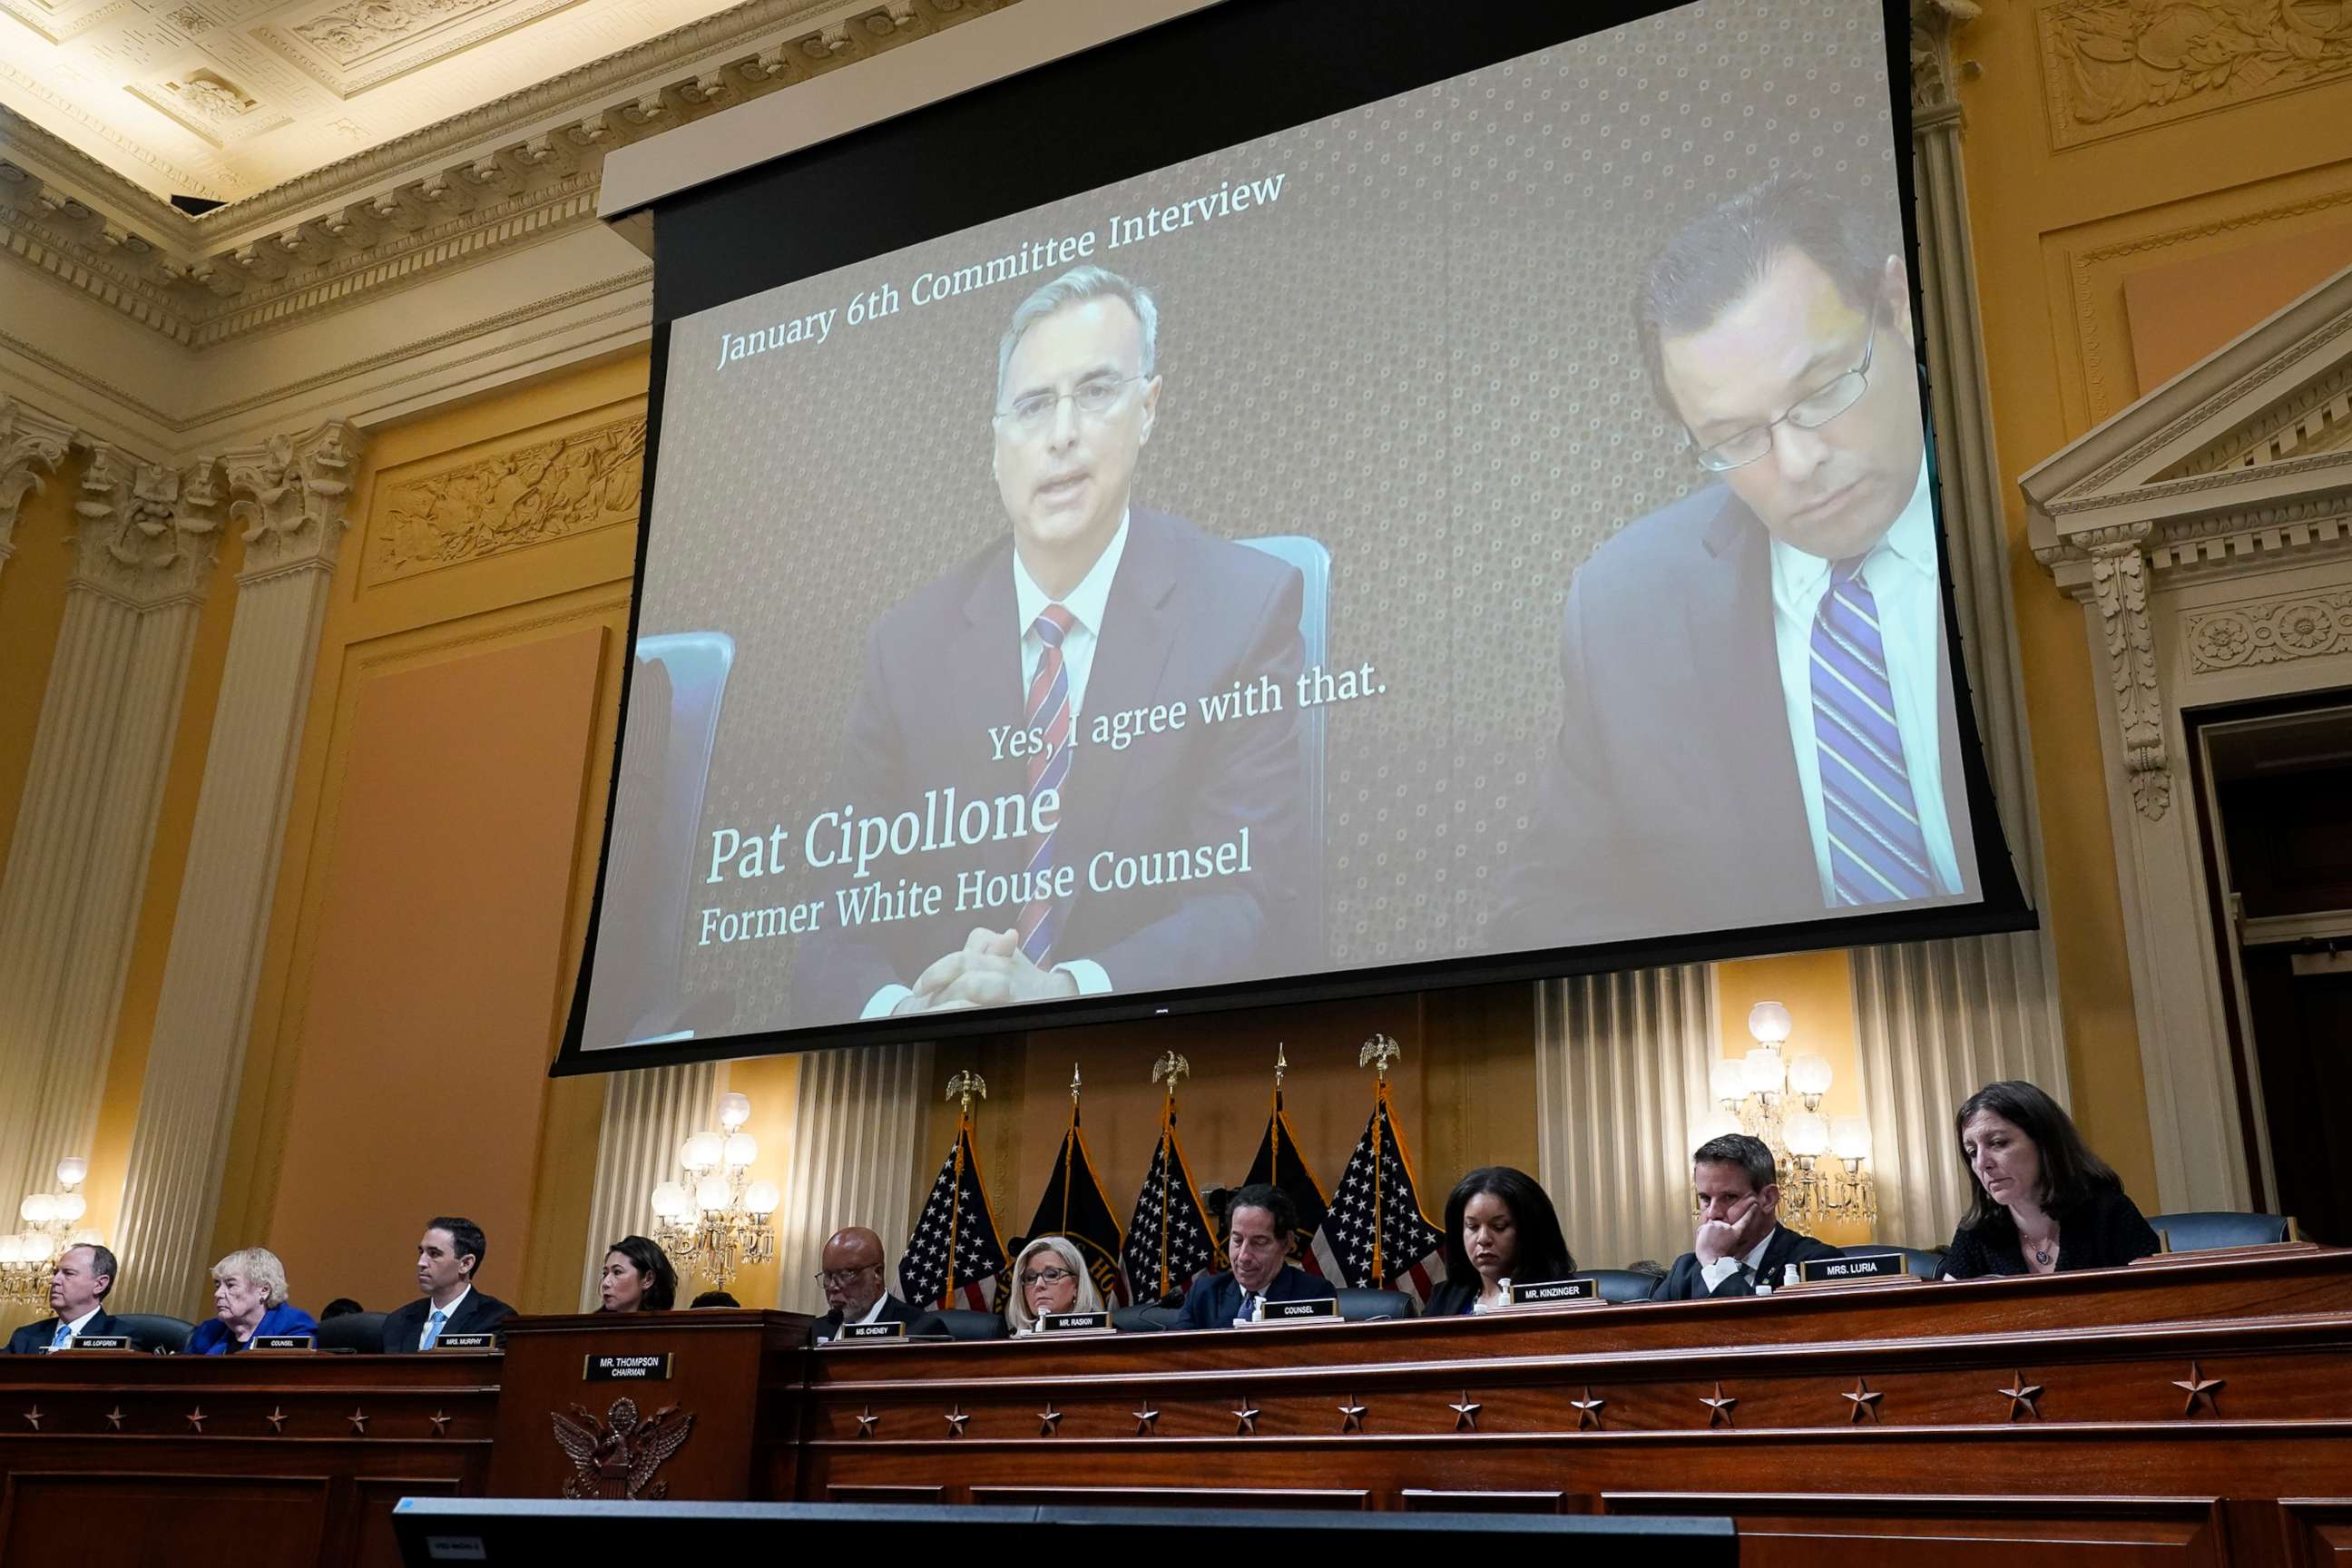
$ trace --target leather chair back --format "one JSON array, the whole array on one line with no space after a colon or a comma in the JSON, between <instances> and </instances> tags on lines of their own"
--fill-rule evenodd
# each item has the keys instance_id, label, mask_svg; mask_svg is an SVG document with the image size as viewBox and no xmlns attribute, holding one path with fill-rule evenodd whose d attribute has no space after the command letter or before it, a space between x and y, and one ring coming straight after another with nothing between
<instances>
[{"instance_id":1,"label":"leather chair back","mask_svg":"<svg viewBox=\"0 0 2352 1568\"><path fill-rule=\"evenodd\" d=\"M1647 1301L1657 1279L1649 1274L1625 1269L1590 1269L1581 1271L1573 1278L1591 1278L1599 1280L1602 1300L1612 1303Z\"/></svg>"},{"instance_id":2,"label":"leather chair back","mask_svg":"<svg viewBox=\"0 0 2352 1568\"><path fill-rule=\"evenodd\" d=\"M339 1316L318 1323L315 1342L318 1350L323 1352L375 1353L382 1349L383 1327L387 1314L380 1311L362 1311Z\"/></svg>"},{"instance_id":3,"label":"leather chair back","mask_svg":"<svg viewBox=\"0 0 2352 1568\"><path fill-rule=\"evenodd\" d=\"M1410 1319L1418 1316L1414 1299L1400 1290L1344 1288L1337 1289L1339 1314L1343 1321L1357 1321Z\"/></svg>"},{"instance_id":4,"label":"leather chair back","mask_svg":"<svg viewBox=\"0 0 2352 1568\"><path fill-rule=\"evenodd\" d=\"M1113 1310L1111 1321L1113 1328L1123 1332L1160 1331L1174 1327L1181 1314L1181 1309L1148 1302Z\"/></svg>"},{"instance_id":5,"label":"leather chair back","mask_svg":"<svg viewBox=\"0 0 2352 1568\"><path fill-rule=\"evenodd\" d=\"M135 1349L154 1353L178 1353L184 1349L194 1325L186 1321L162 1314L113 1313L114 1321L131 1339Z\"/></svg>"},{"instance_id":6,"label":"leather chair back","mask_svg":"<svg viewBox=\"0 0 2352 1568\"><path fill-rule=\"evenodd\" d=\"M2291 1217L2266 1214L2223 1211L2191 1211L2150 1216L2148 1224L2167 1238L2170 1251L2179 1252L2278 1243L2296 1238L2294 1224Z\"/></svg>"},{"instance_id":7,"label":"leather chair back","mask_svg":"<svg viewBox=\"0 0 2352 1568\"><path fill-rule=\"evenodd\" d=\"M967 1309L952 1309L929 1311L910 1327L910 1334L945 1334L955 1340L990 1340L1006 1337L1008 1331L1003 1317L996 1312Z\"/></svg>"}]
</instances>

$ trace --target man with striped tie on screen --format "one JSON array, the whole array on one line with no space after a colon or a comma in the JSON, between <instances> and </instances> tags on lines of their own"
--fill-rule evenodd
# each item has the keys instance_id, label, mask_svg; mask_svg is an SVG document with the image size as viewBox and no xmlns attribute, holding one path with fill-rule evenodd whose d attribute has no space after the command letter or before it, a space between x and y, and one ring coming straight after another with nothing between
<instances>
[{"instance_id":1,"label":"man with striped tie on screen","mask_svg":"<svg viewBox=\"0 0 2352 1568\"><path fill-rule=\"evenodd\" d=\"M798 1025L1214 983L1292 968L1311 914L1300 907L1305 775L1297 708L1155 732L1129 720L1266 678L1286 689L1301 671L1301 578L1296 568L1130 500L1137 465L1159 415L1158 308L1149 290L1099 267L1080 266L1038 289L1016 308L999 344L992 469L1012 531L884 613L869 631L834 797L866 816L925 810L927 792L956 791L958 821L982 802L1027 820L1021 833L876 859L863 878L886 889L908 877L940 886L939 914L827 928L802 948L793 984ZM1123 716L1118 740L1097 742L1090 719ZM1118 860L1159 858L1121 879Z\"/></svg>"},{"instance_id":2,"label":"man with striped tie on screen","mask_svg":"<svg viewBox=\"0 0 2352 1568\"><path fill-rule=\"evenodd\" d=\"M1580 569L1567 595L1561 652L1563 720L1539 787L1529 834L1505 877L1503 945L1528 948L1736 927L1961 895L1977 881L1960 765L1907 277L1892 202L1871 193L1835 196L1804 176L1782 176L1739 195L1684 227L1651 263L1636 310L1653 392L1713 484L1625 526Z\"/></svg>"}]
</instances>

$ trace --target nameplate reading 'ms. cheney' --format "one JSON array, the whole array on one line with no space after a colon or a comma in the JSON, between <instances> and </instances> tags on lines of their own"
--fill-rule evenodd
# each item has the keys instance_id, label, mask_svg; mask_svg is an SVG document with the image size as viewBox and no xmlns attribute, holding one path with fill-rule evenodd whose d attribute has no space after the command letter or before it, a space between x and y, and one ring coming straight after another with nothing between
<instances>
[{"instance_id":1,"label":"nameplate reading 'ms. cheney'","mask_svg":"<svg viewBox=\"0 0 2352 1568\"><path fill-rule=\"evenodd\" d=\"M672 1356L671 1352L589 1355L585 1359L583 1376L585 1381L667 1381L671 1377Z\"/></svg>"},{"instance_id":2,"label":"nameplate reading 'ms. cheney'","mask_svg":"<svg viewBox=\"0 0 2352 1568\"><path fill-rule=\"evenodd\" d=\"M840 1342L904 1339L907 1333L907 1324L902 1321L877 1321L869 1323L845 1325L835 1337Z\"/></svg>"},{"instance_id":3,"label":"nameplate reading 'ms. cheney'","mask_svg":"<svg viewBox=\"0 0 2352 1568\"><path fill-rule=\"evenodd\" d=\"M1106 1310L1041 1313L1036 1321L1040 1332L1098 1332L1110 1331L1109 1313Z\"/></svg>"},{"instance_id":4,"label":"nameplate reading 'ms. cheney'","mask_svg":"<svg viewBox=\"0 0 2352 1568\"><path fill-rule=\"evenodd\" d=\"M1808 1284L1843 1282L1902 1278L1909 1275L1908 1258L1902 1253L1850 1254L1837 1258L1811 1259L1801 1264L1801 1283Z\"/></svg>"},{"instance_id":5,"label":"nameplate reading 'ms. cheney'","mask_svg":"<svg viewBox=\"0 0 2352 1568\"><path fill-rule=\"evenodd\" d=\"M1514 1283L1510 1289L1510 1304L1515 1306L1591 1303L1600 1301L1599 1281L1591 1279L1568 1279L1556 1280Z\"/></svg>"}]
</instances>

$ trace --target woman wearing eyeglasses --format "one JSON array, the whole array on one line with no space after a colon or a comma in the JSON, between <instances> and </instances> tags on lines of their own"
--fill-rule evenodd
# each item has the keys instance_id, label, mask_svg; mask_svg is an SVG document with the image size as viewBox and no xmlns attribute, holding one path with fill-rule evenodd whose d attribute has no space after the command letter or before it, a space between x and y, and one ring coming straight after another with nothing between
<instances>
[{"instance_id":1,"label":"woman wearing eyeglasses","mask_svg":"<svg viewBox=\"0 0 2352 1568\"><path fill-rule=\"evenodd\" d=\"M1037 1237L1022 1249L1014 1265L1015 1289L1006 1305L1007 1326L1014 1335L1035 1333L1039 1316L1047 1313L1101 1310L1102 1300L1076 1246L1061 1236Z\"/></svg>"}]
</instances>

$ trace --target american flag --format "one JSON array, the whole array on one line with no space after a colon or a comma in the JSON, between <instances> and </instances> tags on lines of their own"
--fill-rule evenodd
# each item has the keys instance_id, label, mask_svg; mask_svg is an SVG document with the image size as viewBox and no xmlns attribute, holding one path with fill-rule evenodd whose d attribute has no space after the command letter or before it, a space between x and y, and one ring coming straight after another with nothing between
<instances>
[{"instance_id":1,"label":"american flag","mask_svg":"<svg viewBox=\"0 0 2352 1568\"><path fill-rule=\"evenodd\" d=\"M1298 1226L1292 1237L1290 1260L1314 1275L1335 1279L1339 1275L1337 1260L1320 1234L1328 1209L1326 1194L1299 1152L1297 1138L1284 1110L1281 1091L1277 1087L1267 1128L1243 1185L1273 1184L1290 1196L1298 1216Z\"/></svg>"},{"instance_id":2,"label":"american flag","mask_svg":"<svg viewBox=\"0 0 2352 1568\"><path fill-rule=\"evenodd\" d=\"M1164 1115L1161 1133L1128 1231L1123 1260L1133 1300L1149 1303L1188 1289L1195 1279L1220 1267L1222 1260L1210 1219L1186 1164L1176 1133L1172 1109Z\"/></svg>"},{"instance_id":3,"label":"american flag","mask_svg":"<svg viewBox=\"0 0 2352 1568\"><path fill-rule=\"evenodd\" d=\"M991 1307L997 1280L1009 1267L1002 1236L983 1190L971 1147L970 1121L961 1121L954 1144L949 1152L919 1216L898 1269L903 1297L910 1305L937 1309L962 1306L983 1310Z\"/></svg>"},{"instance_id":4,"label":"american flag","mask_svg":"<svg viewBox=\"0 0 2352 1568\"><path fill-rule=\"evenodd\" d=\"M1442 1269L1443 1230L1423 1213L1406 1151L1392 1117L1385 1082L1377 1089L1375 1110L1342 1177L1315 1245L1316 1251L1336 1258L1340 1282L1351 1288L1401 1289L1424 1305Z\"/></svg>"}]
</instances>

